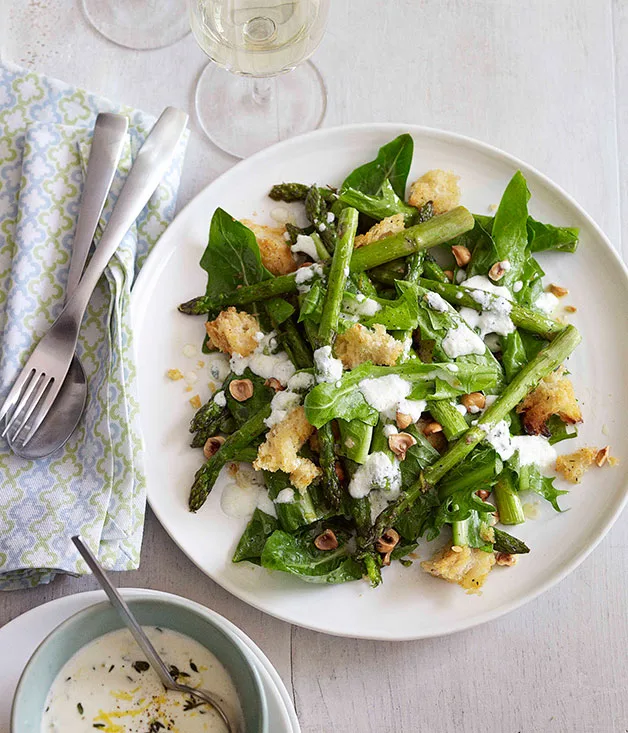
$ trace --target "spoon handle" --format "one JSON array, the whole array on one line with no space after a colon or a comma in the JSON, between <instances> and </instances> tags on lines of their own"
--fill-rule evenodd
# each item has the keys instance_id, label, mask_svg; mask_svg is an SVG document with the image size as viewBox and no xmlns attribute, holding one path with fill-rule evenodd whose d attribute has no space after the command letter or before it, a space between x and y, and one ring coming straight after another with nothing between
<instances>
[{"instance_id":1,"label":"spoon handle","mask_svg":"<svg viewBox=\"0 0 628 733\"><path fill-rule=\"evenodd\" d=\"M81 277L93 238L119 162L128 127L128 119L124 116L111 113L100 113L96 119L73 244L65 298L71 297Z\"/></svg>"},{"instance_id":2,"label":"spoon handle","mask_svg":"<svg viewBox=\"0 0 628 733\"><path fill-rule=\"evenodd\" d=\"M146 656L149 663L159 677L163 685L170 689L177 689L177 686L168 669L128 607L126 603L105 572L92 552L79 536L72 536L72 541L107 595L111 603L120 615L131 634Z\"/></svg>"}]
</instances>

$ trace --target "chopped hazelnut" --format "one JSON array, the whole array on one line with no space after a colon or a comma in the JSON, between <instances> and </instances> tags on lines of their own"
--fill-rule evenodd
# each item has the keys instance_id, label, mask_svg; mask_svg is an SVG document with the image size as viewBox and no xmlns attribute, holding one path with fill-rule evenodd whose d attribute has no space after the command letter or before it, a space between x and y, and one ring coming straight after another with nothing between
<instances>
[{"instance_id":1,"label":"chopped hazelnut","mask_svg":"<svg viewBox=\"0 0 628 733\"><path fill-rule=\"evenodd\" d=\"M453 255L458 266L459 267L465 267L469 262L471 258L471 254L470 250L466 247L462 245L454 245L451 249Z\"/></svg>"},{"instance_id":2,"label":"chopped hazelnut","mask_svg":"<svg viewBox=\"0 0 628 733\"><path fill-rule=\"evenodd\" d=\"M490 495L490 491L482 489L477 491L476 490L476 494L482 501L486 501Z\"/></svg>"},{"instance_id":3,"label":"chopped hazelnut","mask_svg":"<svg viewBox=\"0 0 628 733\"><path fill-rule=\"evenodd\" d=\"M390 565L391 557L392 552L399 542L400 540L400 535L395 529L389 528L384 532L380 538L378 538L375 544L375 548L379 553L384 555L383 560L383 565L386 566Z\"/></svg>"},{"instance_id":4,"label":"chopped hazelnut","mask_svg":"<svg viewBox=\"0 0 628 733\"><path fill-rule=\"evenodd\" d=\"M203 451L205 458L210 459L220 448L224 444L225 438L221 436L215 436L209 438L206 442L203 448Z\"/></svg>"},{"instance_id":5,"label":"chopped hazelnut","mask_svg":"<svg viewBox=\"0 0 628 733\"><path fill-rule=\"evenodd\" d=\"M502 262L496 262L489 270L489 276L491 280L496 281L501 279L505 274L507 270L504 267Z\"/></svg>"},{"instance_id":6,"label":"chopped hazelnut","mask_svg":"<svg viewBox=\"0 0 628 733\"><path fill-rule=\"evenodd\" d=\"M413 423L412 417L410 415L397 411L396 414L396 425L399 430L403 430Z\"/></svg>"},{"instance_id":7,"label":"chopped hazelnut","mask_svg":"<svg viewBox=\"0 0 628 733\"><path fill-rule=\"evenodd\" d=\"M497 552L495 556L496 564L502 566L512 566L516 564L517 560L517 556L509 553Z\"/></svg>"},{"instance_id":8,"label":"chopped hazelnut","mask_svg":"<svg viewBox=\"0 0 628 733\"><path fill-rule=\"evenodd\" d=\"M596 455L594 459L595 464L599 467L601 467L606 463L609 458L610 450L610 446L608 445L599 450Z\"/></svg>"},{"instance_id":9,"label":"chopped hazelnut","mask_svg":"<svg viewBox=\"0 0 628 733\"><path fill-rule=\"evenodd\" d=\"M314 541L316 548L322 551L328 551L336 549L339 543L335 534L331 529L326 529L323 533L316 537Z\"/></svg>"},{"instance_id":10,"label":"chopped hazelnut","mask_svg":"<svg viewBox=\"0 0 628 733\"><path fill-rule=\"evenodd\" d=\"M166 375L169 379L173 381L177 381L183 379L183 373L178 369L171 369L167 370Z\"/></svg>"},{"instance_id":11,"label":"chopped hazelnut","mask_svg":"<svg viewBox=\"0 0 628 733\"><path fill-rule=\"evenodd\" d=\"M442 432L443 428L441 424L435 421L434 421L427 424L423 429L423 434L426 436L436 433Z\"/></svg>"},{"instance_id":12,"label":"chopped hazelnut","mask_svg":"<svg viewBox=\"0 0 628 733\"><path fill-rule=\"evenodd\" d=\"M343 482L345 479L345 473L344 469L342 465L339 461L336 461L334 465L334 469L337 477L338 477L339 481Z\"/></svg>"},{"instance_id":13,"label":"chopped hazelnut","mask_svg":"<svg viewBox=\"0 0 628 733\"><path fill-rule=\"evenodd\" d=\"M252 397L254 389L252 381L249 379L243 379L239 380L234 380L229 383L229 391L231 395L236 401L241 402L245 401L251 397Z\"/></svg>"},{"instance_id":14,"label":"chopped hazelnut","mask_svg":"<svg viewBox=\"0 0 628 733\"><path fill-rule=\"evenodd\" d=\"M462 547L457 545L453 545L451 548L452 552L457 553L457 554L462 552Z\"/></svg>"},{"instance_id":15,"label":"chopped hazelnut","mask_svg":"<svg viewBox=\"0 0 628 733\"><path fill-rule=\"evenodd\" d=\"M285 388L277 378L271 377L264 382L265 386L272 388L276 392L285 390Z\"/></svg>"},{"instance_id":16,"label":"chopped hazelnut","mask_svg":"<svg viewBox=\"0 0 628 733\"><path fill-rule=\"evenodd\" d=\"M577 312L577 308L575 306L571 305L566 305L568 306L565 306L564 310L569 313L573 313Z\"/></svg>"},{"instance_id":17,"label":"chopped hazelnut","mask_svg":"<svg viewBox=\"0 0 628 733\"><path fill-rule=\"evenodd\" d=\"M202 402L200 396L197 394L189 400L190 405L196 410L200 409L201 405L202 407Z\"/></svg>"},{"instance_id":18,"label":"chopped hazelnut","mask_svg":"<svg viewBox=\"0 0 628 733\"><path fill-rule=\"evenodd\" d=\"M559 298L563 297L569 294L569 290L568 289L553 283L549 287L549 291L554 295Z\"/></svg>"},{"instance_id":19,"label":"chopped hazelnut","mask_svg":"<svg viewBox=\"0 0 628 733\"><path fill-rule=\"evenodd\" d=\"M445 270L444 273L445 277L446 276L450 282L453 282L454 278L454 274L452 270Z\"/></svg>"},{"instance_id":20,"label":"chopped hazelnut","mask_svg":"<svg viewBox=\"0 0 628 733\"><path fill-rule=\"evenodd\" d=\"M469 413L476 413L485 408L486 403L486 399L483 393L479 392L474 392L462 396L460 400Z\"/></svg>"},{"instance_id":21,"label":"chopped hazelnut","mask_svg":"<svg viewBox=\"0 0 628 733\"><path fill-rule=\"evenodd\" d=\"M416 439L408 433L402 432L400 433L396 433L388 436L388 444L390 449L400 461L405 460L408 449L417 443Z\"/></svg>"}]
</instances>

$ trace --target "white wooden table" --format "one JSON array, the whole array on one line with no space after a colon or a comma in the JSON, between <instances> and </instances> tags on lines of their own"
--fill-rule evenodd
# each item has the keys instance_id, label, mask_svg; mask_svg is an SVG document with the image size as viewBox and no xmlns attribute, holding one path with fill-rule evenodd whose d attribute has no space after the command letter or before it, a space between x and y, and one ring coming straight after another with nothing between
<instances>
[{"instance_id":1,"label":"white wooden table","mask_svg":"<svg viewBox=\"0 0 628 733\"><path fill-rule=\"evenodd\" d=\"M395 0L335 0L326 38L314 57L329 87L329 108L325 126L362 121L405 121L457 131L497 145L538 167L570 192L595 218L619 249L628 218L628 0ZM204 603L238 624L265 650L292 691L304 733L452 732L459 733L628 732L628 523L624 515L591 557L560 585L527 606L494 623L444 639L398 644L339 639L292 627L248 607L211 582L185 558L149 513L141 570L118 575L119 586L140 586L170 591ZM84 18L78 0L2 0L0 7L0 50L8 59L157 114L168 103L192 111L194 82L206 62L191 36L162 51L136 52L114 46L94 32ZM204 140L194 119L180 199L181 206L235 161ZM0 594L0 626L28 609L59 596L96 587L94 580L65 578L30 591Z\"/></svg>"}]
</instances>

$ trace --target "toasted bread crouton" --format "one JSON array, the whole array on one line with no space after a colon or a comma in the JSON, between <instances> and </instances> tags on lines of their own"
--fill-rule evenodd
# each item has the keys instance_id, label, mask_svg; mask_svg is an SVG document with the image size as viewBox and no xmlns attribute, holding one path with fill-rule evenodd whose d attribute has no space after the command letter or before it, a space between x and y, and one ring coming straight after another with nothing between
<instances>
[{"instance_id":1,"label":"toasted bread crouton","mask_svg":"<svg viewBox=\"0 0 628 733\"><path fill-rule=\"evenodd\" d=\"M212 345L222 352L230 354L236 353L243 357L249 356L258 347L258 342L255 337L260 331L260 326L256 317L246 312L239 312L232 306L221 312L215 320L206 322L205 327Z\"/></svg>"},{"instance_id":2,"label":"toasted bread crouton","mask_svg":"<svg viewBox=\"0 0 628 733\"><path fill-rule=\"evenodd\" d=\"M404 214L396 214L385 218L376 224L364 234L355 237L354 248L358 248L365 245L375 242L397 233L405 228Z\"/></svg>"},{"instance_id":3,"label":"toasted bread crouton","mask_svg":"<svg viewBox=\"0 0 628 733\"><path fill-rule=\"evenodd\" d=\"M421 563L422 569L434 576L459 585L470 593L477 593L483 584L488 574L496 562L494 553L466 546L453 549L450 544L435 553L430 560Z\"/></svg>"},{"instance_id":4,"label":"toasted bread crouton","mask_svg":"<svg viewBox=\"0 0 628 733\"><path fill-rule=\"evenodd\" d=\"M292 409L283 420L272 427L268 433L265 442L259 447L257 457L252 466L257 470L266 470L272 472L280 470L290 474L291 483L299 490L305 489L313 480L321 474L321 471L311 460L298 456L298 451L314 432L314 427L307 421L304 408L299 406Z\"/></svg>"},{"instance_id":5,"label":"toasted bread crouton","mask_svg":"<svg viewBox=\"0 0 628 733\"><path fill-rule=\"evenodd\" d=\"M288 274L297 270L297 264L292 252L288 241L284 238L285 227L273 227L257 224L248 220L242 220L243 224L253 231L258 244L263 265L274 275Z\"/></svg>"},{"instance_id":6,"label":"toasted bread crouton","mask_svg":"<svg viewBox=\"0 0 628 733\"><path fill-rule=\"evenodd\" d=\"M435 169L427 172L411 185L409 201L410 205L420 208L429 201L432 202L434 214L436 215L444 213L458 206L460 201L460 190L458 184L459 178L453 172Z\"/></svg>"},{"instance_id":7,"label":"toasted bread crouton","mask_svg":"<svg viewBox=\"0 0 628 733\"><path fill-rule=\"evenodd\" d=\"M556 462L556 471L560 473L564 478L572 483L579 483L585 473L593 464L598 453L598 449L594 448L584 447L571 454L562 455L557 457Z\"/></svg>"},{"instance_id":8,"label":"toasted bread crouton","mask_svg":"<svg viewBox=\"0 0 628 733\"><path fill-rule=\"evenodd\" d=\"M516 411L523 414L523 424L527 433L549 437L550 433L546 424L550 416L558 415L563 422L570 424L582 422L582 415L576 399L572 383L564 374L564 367L561 366L542 380L534 391L529 394L517 407Z\"/></svg>"},{"instance_id":9,"label":"toasted bread crouton","mask_svg":"<svg viewBox=\"0 0 628 733\"><path fill-rule=\"evenodd\" d=\"M385 327L380 324L376 324L370 329L361 324L356 324L337 337L334 346L335 356L340 359L346 369L352 369L358 365L368 361L375 365L390 366L395 365L404 348L402 342L395 339L387 333Z\"/></svg>"}]
</instances>

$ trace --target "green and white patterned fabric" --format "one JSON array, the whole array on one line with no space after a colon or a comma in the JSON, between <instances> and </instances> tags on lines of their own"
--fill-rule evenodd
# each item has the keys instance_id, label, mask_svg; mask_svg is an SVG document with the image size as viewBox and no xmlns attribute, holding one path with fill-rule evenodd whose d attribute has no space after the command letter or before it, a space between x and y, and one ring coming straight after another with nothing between
<instances>
[{"instance_id":1,"label":"green and white patterned fabric","mask_svg":"<svg viewBox=\"0 0 628 733\"><path fill-rule=\"evenodd\" d=\"M139 426L129 302L132 283L144 260L173 217L187 138L186 134L166 176L111 261L90 302L83 323L78 349L90 385L87 407L81 423L65 447L46 459L30 463L11 453L4 439L0 439L0 589L13 589L50 581L56 573L82 573L87 571L70 541L71 535L81 533L109 570L128 570L138 567L145 511L145 482L142 438ZM0 404L36 343L52 323L63 305L71 249L94 122L98 112L117 112L130 118L128 139L100 226L105 223L134 157L153 124L151 116L0 61Z\"/></svg>"}]
</instances>

